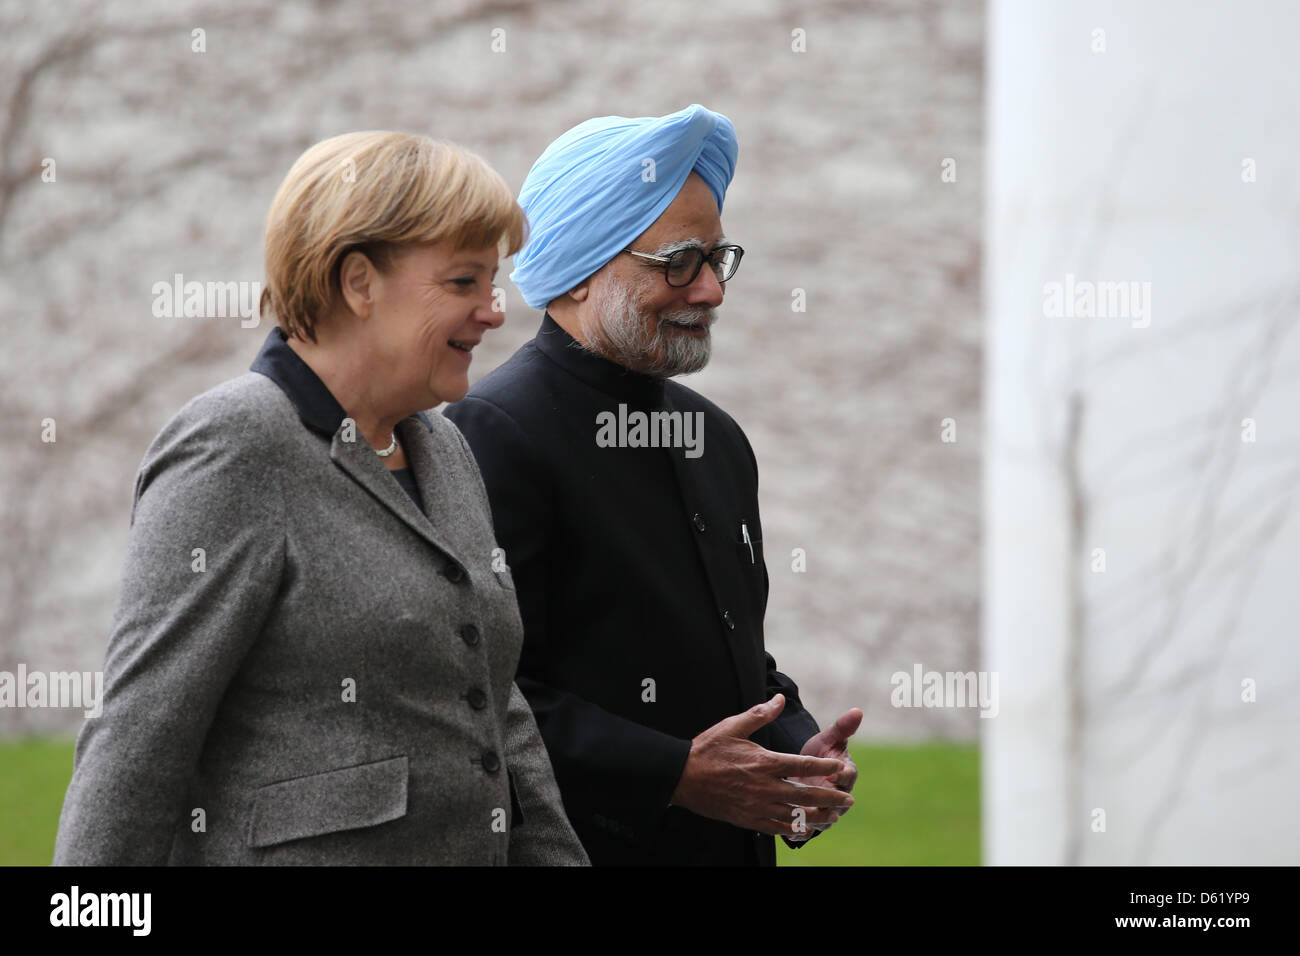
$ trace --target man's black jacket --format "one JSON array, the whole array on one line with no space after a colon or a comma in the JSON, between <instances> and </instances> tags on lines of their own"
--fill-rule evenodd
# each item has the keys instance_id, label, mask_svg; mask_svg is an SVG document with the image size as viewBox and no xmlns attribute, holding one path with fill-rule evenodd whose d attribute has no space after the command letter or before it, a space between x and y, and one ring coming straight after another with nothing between
<instances>
[{"instance_id":1,"label":"man's black jacket","mask_svg":"<svg viewBox=\"0 0 1300 956\"><path fill-rule=\"evenodd\" d=\"M695 734L780 692L788 699L782 716L750 738L769 749L796 754L818 727L799 700L797 687L764 651L763 624L768 588L757 499L757 465L741 427L716 405L680 384L635 374L586 351L547 314L538 335L444 412L464 433L480 466L492 508L496 533L516 588L526 635L516 681L535 712L572 823L594 864L774 864L773 838L668 806ZM687 457L687 447L601 447L597 442L598 414L626 411L703 413L702 455Z\"/></svg>"}]
</instances>

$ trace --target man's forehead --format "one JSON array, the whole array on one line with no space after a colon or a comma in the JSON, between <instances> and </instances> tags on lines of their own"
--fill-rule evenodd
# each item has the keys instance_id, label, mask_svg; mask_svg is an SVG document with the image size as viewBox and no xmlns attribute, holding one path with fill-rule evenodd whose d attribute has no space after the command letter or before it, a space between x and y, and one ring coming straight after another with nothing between
<instances>
[{"instance_id":1,"label":"man's forehead","mask_svg":"<svg viewBox=\"0 0 1300 956\"><path fill-rule=\"evenodd\" d=\"M657 244L683 242L694 239L706 247L714 244L724 236L716 202L706 183L695 173L691 173L679 193L659 217L639 238L643 241L653 242Z\"/></svg>"}]
</instances>

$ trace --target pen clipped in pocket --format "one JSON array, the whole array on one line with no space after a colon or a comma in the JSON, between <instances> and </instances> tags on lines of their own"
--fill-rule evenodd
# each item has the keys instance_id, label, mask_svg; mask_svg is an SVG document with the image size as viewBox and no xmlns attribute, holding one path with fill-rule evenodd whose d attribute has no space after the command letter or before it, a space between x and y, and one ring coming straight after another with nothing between
<instances>
[{"instance_id":1,"label":"pen clipped in pocket","mask_svg":"<svg viewBox=\"0 0 1300 956\"><path fill-rule=\"evenodd\" d=\"M751 564L757 564L762 558L761 544L762 540L761 527L756 519L742 517L735 532L735 541L743 558Z\"/></svg>"}]
</instances>

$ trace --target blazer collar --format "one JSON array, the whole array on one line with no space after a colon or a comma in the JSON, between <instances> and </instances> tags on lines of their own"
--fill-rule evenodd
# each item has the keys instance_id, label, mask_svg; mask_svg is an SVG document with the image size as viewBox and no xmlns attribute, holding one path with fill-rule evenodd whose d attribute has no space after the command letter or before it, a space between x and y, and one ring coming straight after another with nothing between
<instances>
[{"instance_id":1,"label":"blazer collar","mask_svg":"<svg viewBox=\"0 0 1300 956\"><path fill-rule=\"evenodd\" d=\"M307 363L288 346L284 332L277 327L271 330L250 369L270 378L289 398L303 423L331 441L330 455L334 463L418 534L454 560L464 565L435 528L452 526L446 520L454 516L442 513L440 502L452 500L443 489L438 487L439 474L430 439L433 424L422 411L399 422L397 430L416 480L419 484L428 514L422 513L360 434L351 434L352 440L345 440L342 426L347 413Z\"/></svg>"},{"instance_id":2,"label":"blazer collar","mask_svg":"<svg viewBox=\"0 0 1300 956\"><path fill-rule=\"evenodd\" d=\"M533 342L538 349L568 372L589 385L621 401L645 407L657 407L663 402L664 379L637 373L599 356L584 348L547 313Z\"/></svg>"},{"instance_id":3,"label":"blazer collar","mask_svg":"<svg viewBox=\"0 0 1300 956\"><path fill-rule=\"evenodd\" d=\"M287 343L287 336L277 325L269 333L250 370L263 374L276 383L295 406L301 420L309 427L327 436L335 435L347 413L311 368ZM430 430L432 425L423 411L415 414Z\"/></svg>"}]
</instances>

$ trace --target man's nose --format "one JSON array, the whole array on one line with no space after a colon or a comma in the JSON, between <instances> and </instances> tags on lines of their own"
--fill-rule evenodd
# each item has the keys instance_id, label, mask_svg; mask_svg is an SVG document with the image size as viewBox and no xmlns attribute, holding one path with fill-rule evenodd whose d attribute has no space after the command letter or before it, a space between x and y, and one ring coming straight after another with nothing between
<instances>
[{"instance_id":1,"label":"man's nose","mask_svg":"<svg viewBox=\"0 0 1300 956\"><path fill-rule=\"evenodd\" d=\"M687 301L692 304L702 304L714 307L718 306L722 303L724 296L724 287L719 281L712 268L706 263L701 269L696 279L687 289Z\"/></svg>"}]
</instances>

